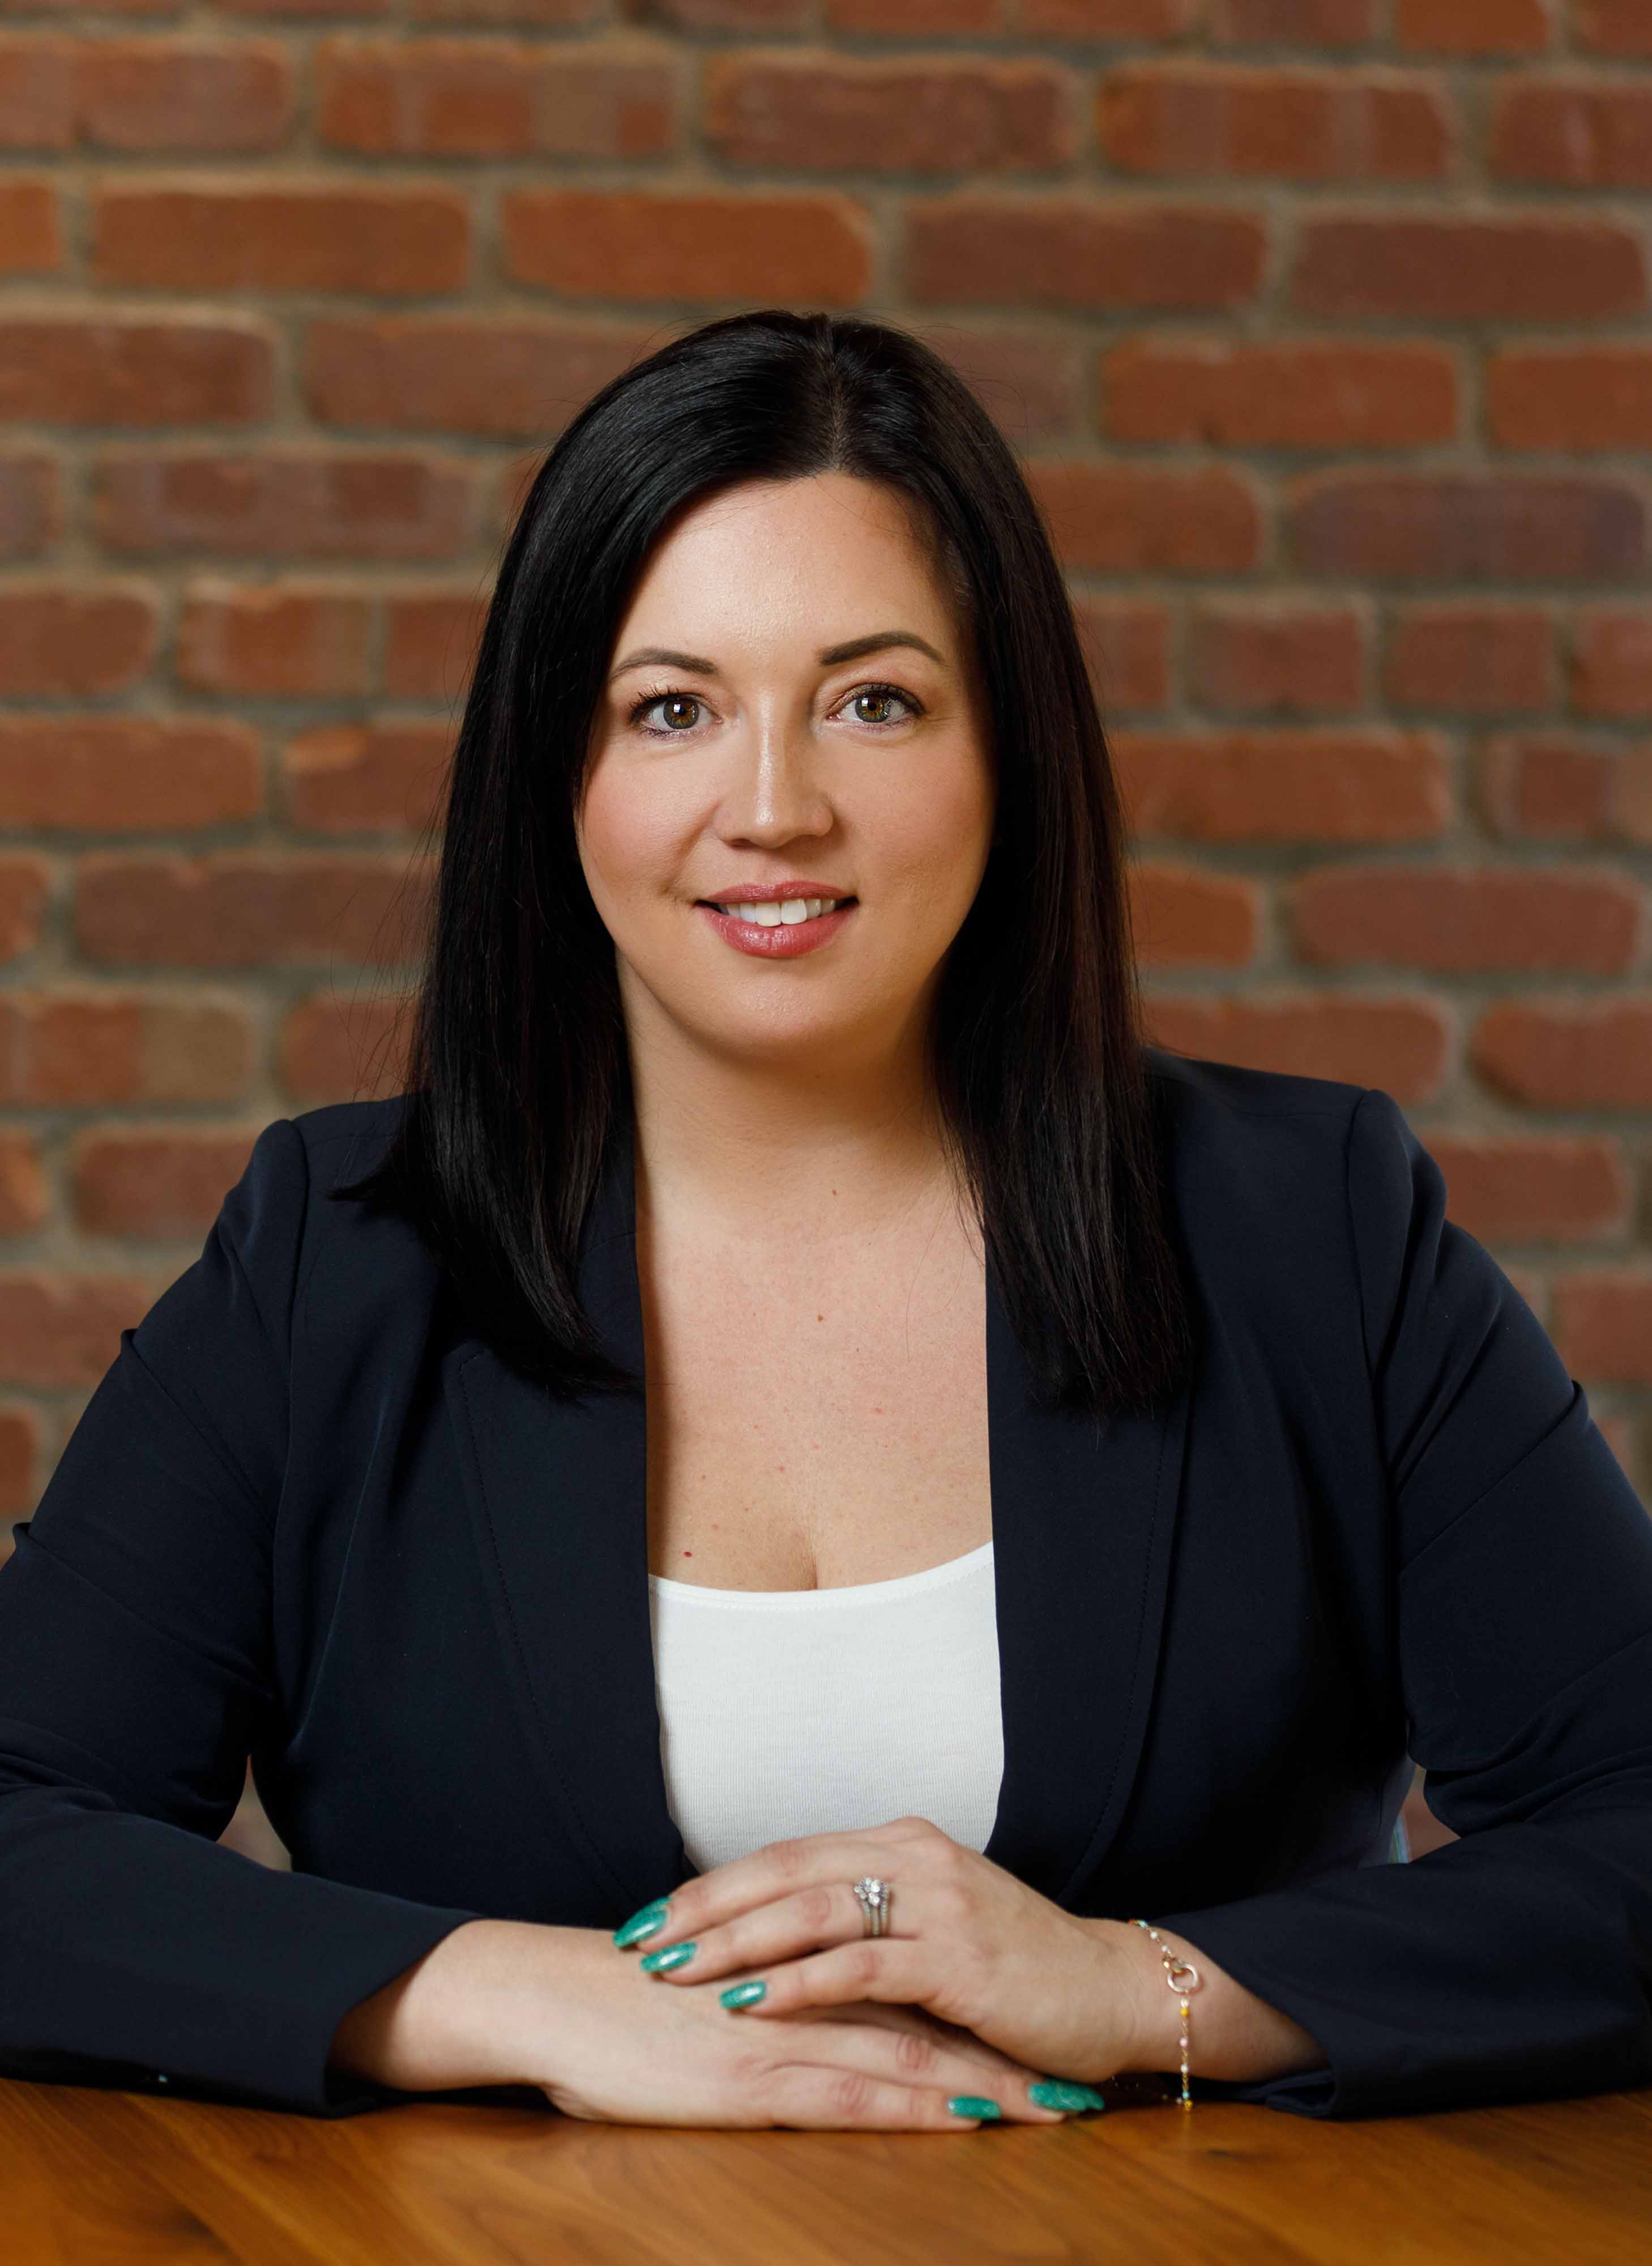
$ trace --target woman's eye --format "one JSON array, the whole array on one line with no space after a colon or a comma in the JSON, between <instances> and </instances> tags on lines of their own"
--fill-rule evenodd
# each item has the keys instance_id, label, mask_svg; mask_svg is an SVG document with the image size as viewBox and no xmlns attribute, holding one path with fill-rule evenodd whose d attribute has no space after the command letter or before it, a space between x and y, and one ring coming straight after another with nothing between
<instances>
[{"instance_id":1,"label":"woman's eye","mask_svg":"<svg viewBox=\"0 0 1652 2266\"><path fill-rule=\"evenodd\" d=\"M629 722L656 736L682 735L698 721L698 713L704 705L696 695L671 691L641 696L629 711ZM892 702L898 704L905 714L856 714L852 720L875 728L888 728L922 713L916 699L893 685L879 683L862 686L849 695L845 705L850 711L859 711L865 703L887 711ZM655 723L647 720L654 710L663 712L665 721Z\"/></svg>"},{"instance_id":2,"label":"woman's eye","mask_svg":"<svg viewBox=\"0 0 1652 2266\"><path fill-rule=\"evenodd\" d=\"M855 706L863 702L871 702L887 707L890 702L899 702L910 714L917 713L917 704L897 688L888 685L873 685L860 688L851 696L851 705ZM858 720L875 724L881 724L902 720L884 716L868 717L862 715Z\"/></svg>"},{"instance_id":3,"label":"woman's eye","mask_svg":"<svg viewBox=\"0 0 1652 2266\"><path fill-rule=\"evenodd\" d=\"M632 721L639 721L654 708L680 711L686 708L698 708L700 705L694 696L675 693L646 697L636 704L632 712ZM670 733L679 728L674 720L662 727L651 726L647 728Z\"/></svg>"}]
</instances>

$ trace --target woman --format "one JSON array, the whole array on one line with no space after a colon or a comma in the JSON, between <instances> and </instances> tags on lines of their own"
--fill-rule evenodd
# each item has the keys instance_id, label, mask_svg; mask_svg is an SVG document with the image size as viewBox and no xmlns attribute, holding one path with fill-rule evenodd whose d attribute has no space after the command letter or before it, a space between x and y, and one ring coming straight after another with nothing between
<instances>
[{"instance_id":1,"label":"woman","mask_svg":"<svg viewBox=\"0 0 1652 2266\"><path fill-rule=\"evenodd\" d=\"M1188 2072L1199 2089L1331 2116L1618 2087L1652 2077L1652 1527L1543 1329L1483 1248L1445 1219L1441 1175L1381 1090L1181 1059L1141 1042L1116 799L1060 572L1012 456L970 392L917 341L868 322L768 311L705 325L606 386L551 451L508 545L457 741L408 1093L273 1123L192 1268L123 1338L0 1583L0 2064L336 2114L411 2092L526 2081L577 2116L680 2124L960 2129L1080 2110L1114 2071ZM272 1873L219 1846L248 1757L295 1870ZM1414 1754L1456 1842L1409 1866L1385 1861Z\"/></svg>"}]
</instances>

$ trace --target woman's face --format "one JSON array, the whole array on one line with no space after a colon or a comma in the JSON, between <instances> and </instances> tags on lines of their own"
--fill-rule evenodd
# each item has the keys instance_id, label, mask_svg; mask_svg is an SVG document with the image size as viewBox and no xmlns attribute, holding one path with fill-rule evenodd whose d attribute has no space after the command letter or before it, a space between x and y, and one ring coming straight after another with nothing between
<instances>
[{"instance_id":1,"label":"woman's face","mask_svg":"<svg viewBox=\"0 0 1652 2266\"><path fill-rule=\"evenodd\" d=\"M613 938L632 1042L669 1032L745 1062L807 1057L811 1069L868 1067L922 1040L939 969L983 874L996 808L991 763L963 631L896 494L843 473L746 485L688 509L658 546L617 636L576 830L581 863L596 909ZM790 882L778 927L726 918L707 908L752 903ZM853 899L815 928L794 899Z\"/></svg>"}]
</instances>

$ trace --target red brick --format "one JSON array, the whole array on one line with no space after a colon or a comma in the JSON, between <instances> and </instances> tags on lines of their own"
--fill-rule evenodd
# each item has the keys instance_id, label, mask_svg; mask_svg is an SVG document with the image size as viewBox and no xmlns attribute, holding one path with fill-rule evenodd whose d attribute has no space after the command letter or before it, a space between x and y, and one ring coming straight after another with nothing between
<instances>
[{"instance_id":1,"label":"red brick","mask_svg":"<svg viewBox=\"0 0 1652 2266\"><path fill-rule=\"evenodd\" d=\"M1117 172L1152 175L1232 175L1305 180L1413 180L1442 179L1448 167L1452 128L1445 98L1431 82L1364 79L1346 72L1151 62L1125 64L1103 74L1094 96L1097 139L1107 161Z\"/></svg>"},{"instance_id":2,"label":"red brick","mask_svg":"<svg viewBox=\"0 0 1652 2266\"><path fill-rule=\"evenodd\" d=\"M1129 463L1103 464L1032 459L1022 467L1047 518L1058 553L1068 568L1105 572L1209 573L1242 570L1259 563L1261 540L1261 508L1252 486L1226 467L1158 468Z\"/></svg>"},{"instance_id":3,"label":"red brick","mask_svg":"<svg viewBox=\"0 0 1652 2266\"><path fill-rule=\"evenodd\" d=\"M1634 961L1643 924L1643 894L1634 882L1597 869L1356 866L1341 865L1308 874L1295 884L1291 903L1293 938L1299 956L1319 966L1377 962L1452 973L1506 969L1563 971L1600 976L1624 974Z\"/></svg>"},{"instance_id":4,"label":"red brick","mask_svg":"<svg viewBox=\"0 0 1652 2266\"><path fill-rule=\"evenodd\" d=\"M1619 760L1612 753L1568 735L1553 733L1501 735L1487 744L1480 753L1478 778L1480 815L1490 831L1540 839L1589 841L1608 838L1614 826L1615 776Z\"/></svg>"},{"instance_id":5,"label":"red brick","mask_svg":"<svg viewBox=\"0 0 1652 2266\"><path fill-rule=\"evenodd\" d=\"M91 192L91 275L99 282L187 291L289 290L419 296L462 289L470 278L471 223L468 200L457 188L280 180L159 186L121 185L117 178Z\"/></svg>"},{"instance_id":6,"label":"red brick","mask_svg":"<svg viewBox=\"0 0 1652 2266\"><path fill-rule=\"evenodd\" d=\"M1626 82L1578 83L1555 79L1507 82L1499 89L1489 129L1488 164L1492 173L1503 179L1575 187L1645 187L1652 186L1652 88Z\"/></svg>"},{"instance_id":7,"label":"red brick","mask_svg":"<svg viewBox=\"0 0 1652 2266\"><path fill-rule=\"evenodd\" d=\"M571 157L642 159L668 153L676 146L675 73L664 55L617 44L561 48L500 38L420 39L398 35L374 40L339 37L318 42L317 55L317 138L332 148L373 156L502 157L534 154Z\"/></svg>"},{"instance_id":8,"label":"red brick","mask_svg":"<svg viewBox=\"0 0 1652 2266\"><path fill-rule=\"evenodd\" d=\"M825 51L758 55L734 49L708 56L702 69L702 131L707 145L727 163L780 170L995 173L1054 170L1070 164L1078 153L1078 82L1065 67L1037 60L907 58L888 60L836 55Z\"/></svg>"},{"instance_id":9,"label":"red brick","mask_svg":"<svg viewBox=\"0 0 1652 2266\"><path fill-rule=\"evenodd\" d=\"M80 41L75 51L74 80L77 122L82 140L101 149L126 152L179 151L193 154L264 152L279 149L287 140L296 119L291 62L283 43L242 34L230 40L176 38L113 39L106 34Z\"/></svg>"},{"instance_id":10,"label":"red brick","mask_svg":"<svg viewBox=\"0 0 1652 2266\"><path fill-rule=\"evenodd\" d=\"M1261 937L1261 892L1252 881L1164 864L1132 861L1129 870L1131 921L1137 958L1144 967L1198 965L1240 966L1254 959Z\"/></svg>"},{"instance_id":11,"label":"red brick","mask_svg":"<svg viewBox=\"0 0 1652 2266\"><path fill-rule=\"evenodd\" d=\"M609 300L810 302L822 306L853 306L866 296L872 277L870 217L858 202L831 189L811 194L537 187L507 189L500 201L501 272L511 281Z\"/></svg>"},{"instance_id":12,"label":"red brick","mask_svg":"<svg viewBox=\"0 0 1652 2266\"><path fill-rule=\"evenodd\" d=\"M333 833L422 829L438 815L453 747L453 732L444 722L378 722L321 724L291 740L281 753L285 815L295 828Z\"/></svg>"},{"instance_id":13,"label":"red brick","mask_svg":"<svg viewBox=\"0 0 1652 2266\"><path fill-rule=\"evenodd\" d=\"M1200 734L1134 729L1112 735L1113 759L1133 832L1216 841L1414 841L1436 837L1451 821L1452 798L1444 747L1434 735L1382 728L1360 731L1297 728Z\"/></svg>"},{"instance_id":14,"label":"red brick","mask_svg":"<svg viewBox=\"0 0 1652 2266\"><path fill-rule=\"evenodd\" d=\"M284 856L259 852L223 852L195 859L88 854L80 860L75 912L76 946L88 961L203 968L280 967L342 961L398 964L413 953L429 875L420 862L372 855Z\"/></svg>"},{"instance_id":15,"label":"red brick","mask_svg":"<svg viewBox=\"0 0 1652 2266\"><path fill-rule=\"evenodd\" d=\"M44 1222L50 1210L50 1193L34 1137L24 1130L0 1130L0 1234L15 1235L31 1232Z\"/></svg>"},{"instance_id":16,"label":"red brick","mask_svg":"<svg viewBox=\"0 0 1652 2266\"><path fill-rule=\"evenodd\" d=\"M1458 423L1458 378L1455 360L1446 349L1406 341L1181 340L1161 336L1126 340L1102 357L1103 427L1113 438L1139 442L1206 442L1220 447L1356 447L1414 446L1454 439Z\"/></svg>"},{"instance_id":17,"label":"red brick","mask_svg":"<svg viewBox=\"0 0 1652 2266\"><path fill-rule=\"evenodd\" d=\"M1652 1383L1652 1273L1643 1268L1619 1268L1571 1275L1557 1280L1553 1287L1552 1334L1569 1372L1585 1383L1597 1380L1641 1384Z\"/></svg>"},{"instance_id":18,"label":"red brick","mask_svg":"<svg viewBox=\"0 0 1652 2266\"><path fill-rule=\"evenodd\" d=\"M1380 1086L1403 1105L1429 1100L1437 1092L1446 1074L1450 1051L1449 1025L1444 1010L1413 998L1388 998L1344 991L1315 994L1278 992L1172 997L1149 991L1144 998L1145 1020L1151 1042L1186 1055L1293 1074Z\"/></svg>"},{"instance_id":19,"label":"red brick","mask_svg":"<svg viewBox=\"0 0 1652 2266\"><path fill-rule=\"evenodd\" d=\"M207 1129L190 1128L127 1128L84 1133L77 1137L71 1149L70 1180L75 1223L84 1232L150 1239L202 1235L212 1225L225 1196L245 1170L259 1128Z\"/></svg>"},{"instance_id":20,"label":"red brick","mask_svg":"<svg viewBox=\"0 0 1652 2266\"><path fill-rule=\"evenodd\" d=\"M0 39L0 145L15 151L67 152L73 149L76 137L75 47L68 42L33 35Z\"/></svg>"},{"instance_id":21,"label":"red brick","mask_svg":"<svg viewBox=\"0 0 1652 2266\"><path fill-rule=\"evenodd\" d=\"M1545 0L1397 0L1393 37L1401 53L1428 53L1459 57L1522 55L1540 53L1550 46L1552 32Z\"/></svg>"},{"instance_id":22,"label":"red brick","mask_svg":"<svg viewBox=\"0 0 1652 2266\"><path fill-rule=\"evenodd\" d=\"M272 337L262 324L230 320L124 318L16 313L0 317L0 415L48 423L151 426L180 424L243 425L267 418L273 401L274 350Z\"/></svg>"},{"instance_id":23,"label":"red brick","mask_svg":"<svg viewBox=\"0 0 1652 2266\"><path fill-rule=\"evenodd\" d=\"M367 998L355 991L345 996L333 990L298 1001L282 1018L277 1048L276 1075L282 1092L297 1103L311 1107L338 1100L381 1098L403 1092L414 1001L410 993Z\"/></svg>"},{"instance_id":24,"label":"red brick","mask_svg":"<svg viewBox=\"0 0 1652 2266\"><path fill-rule=\"evenodd\" d=\"M1198 0L1020 0L1015 23L1021 38L1084 40L1162 40L1176 39L1193 28L1197 18Z\"/></svg>"},{"instance_id":25,"label":"red brick","mask_svg":"<svg viewBox=\"0 0 1652 2266\"><path fill-rule=\"evenodd\" d=\"M917 319L906 325L965 377L1018 451L1049 438L1067 437L1085 415L1080 364L1091 359L1077 337L1053 336L1042 326L971 329L951 322L928 324Z\"/></svg>"},{"instance_id":26,"label":"red brick","mask_svg":"<svg viewBox=\"0 0 1652 2266\"><path fill-rule=\"evenodd\" d=\"M1604 1137L1494 1137L1429 1130L1425 1145L1446 1180L1448 1217L1481 1241L1527 1242L1615 1238L1630 1227L1631 1184L1619 1141Z\"/></svg>"},{"instance_id":27,"label":"red brick","mask_svg":"<svg viewBox=\"0 0 1652 2266\"><path fill-rule=\"evenodd\" d=\"M1506 447L1578 450L1643 448L1652 444L1652 350L1630 347L1572 347L1507 349L1488 358L1486 378L1486 420L1491 439Z\"/></svg>"},{"instance_id":28,"label":"red brick","mask_svg":"<svg viewBox=\"0 0 1652 2266\"><path fill-rule=\"evenodd\" d=\"M189 553L259 558L268 556L409 560L452 559L470 548L477 512L476 471L469 462L431 455L293 450L251 455L126 453L106 456L95 468L91 532L105 550L147 554Z\"/></svg>"},{"instance_id":29,"label":"red brick","mask_svg":"<svg viewBox=\"0 0 1652 2266\"><path fill-rule=\"evenodd\" d=\"M387 596L383 688L391 698L441 699L457 707L467 691L491 593L433 591L422 588Z\"/></svg>"},{"instance_id":30,"label":"red brick","mask_svg":"<svg viewBox=\"0 0 1652 2266\"><path fill-rule=\"evenodd\" d=\"M11 1382L47 1386L92 1385L98 1383L119 1353L121 1330L135 1327L154 1302L161 1286L132 1275L64 1275L32 1271L0 1275L0 1376Z\"/></svg>"},{"instance_id":31,"label":"red brick","mask_svg":"<svg viewBox=\"0 0 1652 2266\"><path fill-rule=\"evenodd\" d=\"M1571 0L1573 45L1583 51L1619 57L1652 56L1652 17L1644 0Z\"/></svg>"},{"instance_id":32,"label":"red brick","mask_svg":"<svg viewBox=\"0 0 1652 2266\"><path fill-rule=\"evenodd\" d=\"M705 30L766 32L802 29L809 18L809 0L651 0L650 19L667 26L691 32ZM440 4L440 0L428 0L428 4Z\"/></svg>"},{"instance_id":33,"label":"red brick","mask_svg":"<svg viewBox=\"0 0 1652 2266\"><path fill-rule=\"evenodd\" d=\"M1009 0L826 0L822 18L826 29L888 39L956 38L974 34L996 33L1005 28ZM806 0L800 0L797 13L800 26L809 19ZM1144 5L1152 6L1155 0L1144 0Z\"/></svg>"},{"instance_id":34,"label":"red brick","mask_svg":"<svg viewBox=\"0 0 1652 2266\"><path fill-rule=\"evenodd\" d=\"M257 697L311 698L365 693L369 684L370 601L357 593L293 584L245 585L201 578L186 588L178 624L176 670L179 683L194 691Z\"/></svg>"},{"instance_id":35,"label":"red brick","mask_svg":"<svg viewBox=\"0 0 1652 2266\"><path fill-rule=\"evenodd\" d=\"M1406 609L1398 615L1391 632L1385 669L1385 695L1394 706L1477 713L1541 711L1552 706L1555 691L1553 625L1548 614L1532 609L1452 605Z\"/></svg>"},{"instance_id":36,"label":"red brick","mask_svg":"<svg viewBox=\"0 0 1652 2266\"><path fill-rule=\"evenodd\" d=\"M1652 845L1652 742L1622 750L1614 772L1613 818L1618 831L1624 838L1643 846Z\"/></svg>"},{"instance_id":37,"label":"red brick","mask_svg":"<svg viewBox=\"0 0 1652 2266\"><path fill-rule=\"evenodd\" d=\"M0 460L0 559L40 555L61 532L64 519L63 496L57 463L41 455L18 451Z\"/></svg>"},{"instance_id":38,"label":"red brick","mask_svg":"<svg viewBox=\"0 0 1652 2266\"><path fill-rule=\"evenodd\" d=\"M35 1477L40 1431L38 1416L33 1410L16 1406L0 1409L0 1512L10 1517L23 1517L34 1508L37 1498ZM0 1529L0 1563L8 1553L11 1539L9 1528Z\"/></svg>"},{"instance_id":39,"label":"red brick","mask_svg":"<svg viewBox=\"0 0 1652 2266\"><path fill-rule=\"evenodd\" d=\"M545 29L593 26L607 13L602 0L406 0L405 12L412 21L447 25L490 24L504 19L532 28ZM302 11L316 14L334 13L353 18L395 12L394 0L219 0L219 6L270 14ZM764 0L753 0L757 23L763 22Z\"/></svg>"},{"instance_id":40,"label":"red brick","mask_svg":"<svg viewBox=\"0 0 1652 2266\"><path fill-rule=\"evenodd\" d=\"M438 315L389 317L318 317L306 326L303 391L311 413L318 422L367 428L440 430L539 441L559 431L591 395L651 350L656 340L640 326L576 326L554 318Z\"/></svg>"},{"instance_id":41,"label":"red brick","mask_svg":"<svg viewBox=\"0 0 1652 2266\"><path fill-rule=\"evenodd\" d=\"M1281 46L1343 48L1363 45L1376 36L1376 0L1211 0L1208 35L1217 43L1235 46Z\"/></svg>"},{"instance_id":42,"label":"red brick","mask_svg":"<svg viewBox=\"0 0 1652 2266\"><path fill-rule=\"evenodd\" d=\"M262 765L258 735L250 726L235 720L166 719L127 713L63 715L40 713L0 718L0 827L165 831L257 816L263 806Z\"/></svg>"},{"instance_id":43,"label":"red brick","mask_svg":"<svg viewBox=\"0 0 1652 2266\"><path fill-rule=\"evenodd\" d=\"M65 265L65 251L56 185L49 179L15 179L0 183L0 275L58 274Z\"/></svg>"},{"instance_id":44,"label":"red brick","mask_svg":"<svg viewBox=\"0 0 1652 2266\"><path fill-rule=\"evenodd\" d=\"M157 605L150 591L116 584L77 581L0 588L0 697L87 696L129 689L149 671L156 649Z\"/></svg>"},{"instance_id":45,"label":"red brick","mask_svg":"<svg viewBox=\"0 0 1652 2266\"><path fill-rule=\"evenodd\" d=\"M1570 658L1570 705L1575 713L1591 717L1624 718L1652 716L1652 611L1602 608L1581 611L1575 625Z\"/></svg>"},{"instance_id":46,"label":"red brick","mask_svg":"<svg viewBox=\"0 0 1652 2266\"><path fill-rule=\"evenodd\" d=\"M1354 609L1271 599L1264 601L1212 601L1197 609L1190 626L1190 692L1202 706L1230 714L1307 714L1347 712L1363 705L1364 678L1364 625Z\"/></svg>"},{"instance_id":47,"label":"red brick","mask_svg":"<svg viewBox=\"0 0 1652 2266\"><path fill-rule=\"evenodd\" d=\"M1472 1067L1494 1091L1532 1106L1561 1109L1652 1108L1652 998L1619 996L1597 999L1583 997L1499 999L1481 1015L1472 1035Z\"/></svg>"},{"instance_id":48,"label":"red brick","mask_svg":"<svg viewBox=\"0 0 1652 2266\"><path fill-rule=\"evenodd\" d=\"M1257 216L1225 208L1176 208L1124 201L1117 197L996 202L969 195L908 201L905 291L912 301L1042 306L1084 311L1128 307L1200 310L1237 308L1254 300L1262 280L1267 245L1265 225Z\"/></svg>"},{"instance_id":49,"label":"red brick","mask_svg":"<svg viewBox=\"0 0 1652 2266\"><path fill-rule=\"evenodd\" d=\"M1589 320L1644 311L1648 301L1646 259L1641 237L1634 229L1613 221L1505 216L1483 218L1392 212L1311 220L1305 223L1291 286L1291 304L1319 315L1471 320L1523 319Z\"/></svg>"},{"instance_id":50,"label":"red brick","mask_svg":"<svg viewBox=\"0 0 1652 2266\"><path fill-rule=\"evenodd\" d=\"M51 887L51 868L44 859L28 856L0 856L0 962L14 959L36 947L41 939L42 922Z\"/></svg>"},{"instance_id":51,"label":"red brick","mask_svg":"<svg viewBox=\"0 0 1652 2266\"><path fill-rule=\"evenodd\" d=\"M179 1000L127 990L54 990L0 992L0 1101L10 1107L90 1106L103 1104L209 1102L236 1100L245 1092L252 1067L252 1030L245 1008L194 994Z\"/></svg>"},{"instance_id":52,"label":"red brick","mask_svg":"<svg viewBox=\"0 0 1652 2266\"><path fill-rule=\"evenodd\" d=\"M1359 471L1308 476L1288 491L1286 523L1295 564L1308 574L1467 581L1619 580L1641 574L1647 557L1646 504L1639 491L1626 482L1581 476L1488 479L1447 473L1402 474Z\"/></svg>"},{"instance_id":53,"label":"red brick","mask_svg":"<svg viewBox=\"0 0 1652 2266\"><path fill-rule=\"evenodd\" d=\"M1073 610L1093 689L1103 716L1163 708L1169 696L1170 662L1169 649L1170 621L1166 608L1154 602L1099 598L1087 594L1074 594Z\"/></svg>"}]
</instances>

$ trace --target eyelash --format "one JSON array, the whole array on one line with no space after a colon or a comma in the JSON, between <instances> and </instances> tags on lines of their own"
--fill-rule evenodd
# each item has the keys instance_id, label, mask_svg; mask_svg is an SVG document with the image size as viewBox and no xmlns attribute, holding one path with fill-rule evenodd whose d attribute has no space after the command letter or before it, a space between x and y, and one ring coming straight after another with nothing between
<instances>
[{"instance_id":1,"label":"eyelash","mask_svg":"<svg viewBox=\"0 0 1652 2266\"><path fill-rule=\"evenodd\" d=\"M701 696L669 686L643 693L631 706L626 721L632 727L642 730L647 736L684 738L691 735L691 728L680 730L641 725L640 720L647 710L669 698L691 699L702 707L706 705ZM903 702L915 718L924 713L921 704L912 696L894 684L875 680L856 686L845 698L849 702L865 695L890 698ZM891 731L902 718L878 724L864 724L863 728L874 732Z\"/></svg>"}]
</instances>

